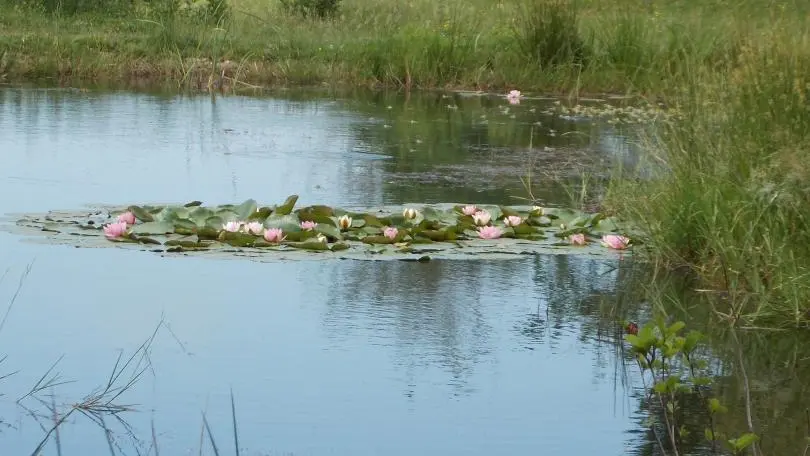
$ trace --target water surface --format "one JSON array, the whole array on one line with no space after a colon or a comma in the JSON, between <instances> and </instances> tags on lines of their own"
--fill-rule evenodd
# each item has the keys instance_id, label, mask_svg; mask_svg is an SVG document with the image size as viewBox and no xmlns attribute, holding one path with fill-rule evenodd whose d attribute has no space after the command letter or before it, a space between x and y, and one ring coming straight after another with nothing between
<instances>
[{"instance_id":1,"label":"water surface","mask_svg":"<svg viewBox=\"0 0 810 456\"><path fill-rule=\"evenodd\" d=\"M24 243L18 237L0 233L0 250L9 272L0 284L0 302L9 302L26 265L35 262L0 334L4 372L20 371L2 381L2 454L30 454L44 432L25 409L15 404L59 357L60 379L76 381L47 389L22 403L41 412L53 401L61 411L107 380L120 350L129 355L160 325L149 352L149 370L117 400L139 411L122 415L132 427L131 435L110 417L105 424L116 425L116 451L148 453L154 436L162 454L196 454L210 443L199 439L204 411L221 451L230 453L232 436L230 390L234 394L242 454L359 455L623 454L645 452L652 438L640 432L636 379L624 375L625 358L616 354L617 324L601 311L618 301L627 271L622 262L573 257L529 257L512 261L358 262L342 261L278 263L167 258L118 249L81 249ZM623 137L608 127L547 116L541 101L512 106L500 98L434 94L301 95L271 98L225 97L13 89L0 91L0 189L3 213L74 209L90 203L124 204L200 200L213 205L252 198L271 204L297 192L301 203L365 206L411 202L503 203L522 193L521 174L551 170L574 179L584 168L600 175L622 156ZM63 454L109 454L103 432L78 412L60 430ZM534 191L542 204L565 205L569 199L552 179L537 179Z\"/></svg>"}]
</instances>

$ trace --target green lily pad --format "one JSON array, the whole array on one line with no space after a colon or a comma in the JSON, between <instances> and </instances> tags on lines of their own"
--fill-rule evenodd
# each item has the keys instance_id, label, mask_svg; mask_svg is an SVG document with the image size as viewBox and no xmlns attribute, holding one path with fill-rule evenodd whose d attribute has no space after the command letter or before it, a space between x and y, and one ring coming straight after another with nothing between
<instances>
[{"instance_id":1,"label":"green lily pad","mask_svg":"<svg viewBox=\"0 0 810 456\"><path fill-rule=\"evenodd\" d=\"M298 195L292 195L287 198L283 204L279 206L275 209L274 213L278 215L290 215L299 197Z\"/></svg>"},{"instance_id":2,"label":"green lily pad","mask_svg":"<svg viewBox=\"0 0 810 456\"><path fill-rule=\"evenodd\" d=\"M174 233L175 229L174 225L170 223L160 222L145 222L147 223L133 225L130 229L130 233L138 235L157 235Z\"/></svg>"},{"instance_id":3,"label":"green lily pad","mask_svg":"<svg viewBox=\"0 0 810 456\"><path fill-rule=\"evenodd\" d=\"M592 239L611 232L629 235L632 245L640 245L640 239L633 236L633 229L618 219L599 213L591 214L571 209L548 209L548 216L531 216L517 227L504 227L498 216L531 213L531 206L477 206L493 215L491 224L503 230L500 239L481 239L471 217L462 215L453 205L426 205L418 208L419 214L415 220L406 221L402 215L404 207L388 207L348 211L327 206L311 206L294 212L294 200L288 199L293 204L288 214L280 214L268 206L261 206L252 199L237 205L206 206L200 205L144 205L69 212L61 211L25 215L10 227L0 222L0 229L46 239L51 242L79 245L113 246L151 251L166 251L148 247L159 244L187 256L193 256L196 250L205 250L205 258L215 258L239 253L242 257L258 261L270 261L274 258L294 259L313 258L304 252L310 250L321 252L316 258L346 258L367 259L370 253L383 259L411 259L428 255L433 258L508 258L526 254L546 254L551 253L601 255L612 259L617 254L596 242L591 242L584 246L573 246L564 240L573 233L582 233ZM248 222L257 219L265 226L281 228L287 237L281 244L268 243L261 237L242 232L224 232L223 225L230 221ZM135 207L137 223L130 227L130 234L122 238L107 240L100 227L115 220L115 215ZM341 232L335 225L336 218L345 214L351 216L354 221L348 230ZM389 226L397 228L399 234L392 240L382 235L384 228ZM299 227L302 220L317 221L315 230L305 231ZM326 236L329 244L315 238L320 235ZM629 255L632 249L621 252Z\"/></svg>"},{"instance_id":4,"label":"green lily pad","mask_svg":"<svg viewBox=\"0 0 810 456\"><path fill-rule=\"evenodd\" d=\"M137 219L143 222L150 222L154 220L154 218L151 213L139 206L131 205L127 209L134 214Z\"/></svg>"}]
</instances>

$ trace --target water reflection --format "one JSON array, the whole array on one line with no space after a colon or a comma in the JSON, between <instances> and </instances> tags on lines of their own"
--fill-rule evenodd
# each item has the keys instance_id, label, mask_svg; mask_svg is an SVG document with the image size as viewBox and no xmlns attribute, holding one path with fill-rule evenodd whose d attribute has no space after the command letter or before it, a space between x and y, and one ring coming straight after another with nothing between
<instances>
[{"instance_id":1,"label":"water reflection","mask_svg":"<svg viewBox=\"0 0 810 456\"><path fill-rule=\"evenodd\" d=\"M171 325L172 334L161 330L150 353L154 370L121 399L151 413L126 415L144 444L148 447L152 416L160 433L161 453L197 452L201 408L205 410L219 442L227 442L230 423L229 387L236 393L241 442L250 449L302 454L472 454L548 452L580 454L620 454L625 444L624 432L635 427L626 413L615 408L625 393L614 390L615 360L598 360L593 347L601 343L589 337L584 344L575 329L581 317L576 304L551 308L555 300L576 299L597 290L610 294L609 279L594 286L594 260L565 265L558 259L479 262L309 262L256 264L239 261L223 263L193 259L174 261L128 251L79 249L8 243L13 254L37 255L37 261L9 325L0 335L0 341L11 356L8 368L22 370L3 385L11 399L28 388L52 361L65 354L60 371L78 383L56 387L58 401L70 403L107 378L118 346L130 353L150 332L162 314ZM13 454L30 449L41 433L8 401L2 404L2 417L16 417L15 429L3 438ZM65 428L63 447L86 454L104 450L103 434L78 419ZM542 315L550 314L561 332L550 337L557 345L537 344L520 329L539 307ZM566 269L580 278L554 284L536 281L538 270ZM110 261L138 274L139 285L109 266ZM576 438L585 425L597 439ZM29 339L32 327L49 337ZM567 323L553 312L571 312ZM158 290L163 299L147 299Z\"/></svg>"},{"instance_id":2,"label":"water reflection","mask_svg":"<svg viewBox=\"0 0 810 456\"><path fill-rule=\"evenodd\" d=\"M409 202L446 202L450 199L486 203L512 202L511 196L526 194L519 180L529 172L556 170L574 179L586 168L610 169L611 142L599 139L612 133L598 125L567 120L541 113L547 106L539 102L510 106L499 98L373 93L357 94L353 97L289 94L285 98L213 97L180 95L5 89L0 90L0 118L3 179L16 191L36 191L47 206L15 205L6 210L30 211L74 206L90 202L179 201L199 199L213 203L264 197L274 201L292 192L300 193L303 202L368 205ZM543 176L535 189L547 204L568 204L566 193L553 180Z\"/></svg>"}]
</instances>

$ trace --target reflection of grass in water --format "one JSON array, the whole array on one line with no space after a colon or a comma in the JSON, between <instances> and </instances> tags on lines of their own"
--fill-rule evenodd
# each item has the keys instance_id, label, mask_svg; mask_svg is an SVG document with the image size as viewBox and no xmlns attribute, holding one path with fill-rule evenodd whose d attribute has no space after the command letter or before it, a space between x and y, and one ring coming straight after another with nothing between
<instances>
[{"instance_id":1,"label":"reflection of grass in water","mask_svg":"<svg viewBox=\"0 0 810 456\"><path fill-rule=\"evenodd\" d=\"M123 351L119 354L107 380L99 387L92 391L77 402L57 405L54 389L59 386L73 382L63 378L61 373L55 370L62 357L56 360L35 383L30 390L18 398L15 403L42 429L44 435L31 454L38 456L52 439L58 455L62 456L62 445L60 437L60 430L73 415L81 415L102 430L111 456L124 451L116 437L117 433L109 423L109 419L119 425L138 453L139 442L134 430L123 415L128 412L136 411L134 405L120 402L121 397L139 382L144 374L152 368L149 354L153 341L165 323L162 318L151 335L129 356L125 357ZM1 331L14 305L33 266L33 261L26 268L0 322ZM233 436L236 456L240 455L234 395L232 390L230 394L233 425ZM158 441L153 419L151 425L151 446L146 453L159 455ZM218 456L219 451L204 413L203 422L214 453ZM0 381L20 372L17 371L0 375ZM1 284L11 269L7 269L0 277ZM5 355L0 360L1 365L6 359Z\"/></svg>"}]
</instances>

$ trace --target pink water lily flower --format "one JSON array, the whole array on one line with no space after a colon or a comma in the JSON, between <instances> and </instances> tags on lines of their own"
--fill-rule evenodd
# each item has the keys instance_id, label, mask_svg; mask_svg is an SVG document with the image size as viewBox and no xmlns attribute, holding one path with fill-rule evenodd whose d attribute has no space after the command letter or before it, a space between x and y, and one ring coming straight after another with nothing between
<instances>
[{"instance_id":1,"label":"pink water lily flower","mask_svg":"<svg viewBox=\"0 0 810 456\"><path fill-rule=\"evenodd\" d=\"M504 224L508 227L515 227L519 225L523 222L522 218L518 216L508 216L504 218Z\"/></svg>"},{"instance_id":2,"label":"pink water lily flower","mask_svg":"<svg viewBox=\"0 0 810 456\"><path fill-rule=\"evenodd\" d=\"M268 228L264 233L264 239L268 242L274 243L278 243L284 240L287 236L283 236L283 230L280 228Z\"/></svg>"},{"instance_id":3,"label":"pink water lily flower","mask_svg":"<svg viewBox=\"0 0 810 456\"><path fill-rule=\"evenodd\" d=\"M498 239L503 233L500 228L493 226L484 226L478 229L479 237L483 239Z\"/></svg>"},{"instance_id":4,"label":"pink water lily flower","mask_svg":"<svg viewBox=\"0 0 810 456\"><path fill-rule=\"evenodd\" d=\"M310 231L314 229L317 225L317 223L313 221L302 221L300 224L301 229L306 231Z\"/></svg>"},{"instance_id":5,"label":"pink water lily flower","mask_svg":"<svg viewBox=\"0 0 810 456\"><path fill-rule=\"evenodd\" d=\"M479 226L484 226L490 223L491 218L491 214L485 210L480 210L472 215L474 222Z\"/></svg>"},{"instance_id":6,"label":"pink water lily flower","mask_svg":"<svg viewBox=\"0 0 810 456\"><path fill-rule=\"evenodd\" d=\"M569 240L572 245L576 245L581 246L586 245L586 239L584 234L580 233L576 234L573 234L569 236Z\"/></svg>"},{"instance_id":7,"label":"pink water lily flower","mask_svg":"<svg viewBox=\"0 0 810 456\"><path fill-rule=\"evenodd\" d=\"M512 90L507 94L507 98L510 104L519 104L520 102L521 96L521 92L518 90Z\"/></svg>"},{"instance_id":8,"label":"pink water lily flower","mask_svg":"<svg viewBox=\"0 0 810 456\"><path fill-rule=\"evenodd\" d=\"M462 208L462 212L464 215L471 216L478 212L478 208L474 205L467 205Z\"/></svg>"},{"instance_id":9,"label":"pink water lily flower","mask_svg":"<svg viewBox=\"0 0 810 456\"><path fill-rule=\"evenodd\" d=\"M239 232L242 226L242 223L237 221L231 221L224 224L223 227L224 230L230 232Z\"/></svg>"},{"instance_id":10,"label":"pink water lily flower","mask_svg":"<svg viewBox=\"0 0 810 456\"><path fill-rule=\"evenodd\" d=\"M383 233L386 238L393 240L397 237L398 233L398 229L395 227L386 227Z\"/></svg>"},{"instance_id":11,"label":"pink water lily flower","mask_svg":"<svg viewBox=\"0 0 810 456\"><path fill-rule=\"evenodd\" d=\"M609 235L603 235L601 244L606 247L613 249L622 250L627 248L630 241L630 239L624 236L611 234Z\"/></svg>"},{"instance_id":12,"label":"pink water lily flower","mask_svg":"<svg viewBox=\"0 0 810 456\"><path fill-rule=\"evenodd\" d=\"M264 228L263 224L259 222L254 221L245 225L245 231L250 234L252 234L258 236L263 234Z\"/></svg>"},{"instance_id":13,"label":"pink water lily flower","mask_svg":"<svg viewBox=\"0 0 810 456\"><path fill-rule=\"evenodd\" d=\"M111 239L115 238L119 238L124 236L127 230L127 223L122 221L108 224L103 227L103 232L106 237Z\"/></svg>"},{"instance_id":14,"label":"pink water lily flower","mask_svg":"<svg viewBox=\"0 0 810 456\"><path fill-rule=\"evenodd\" d=\"M119 215L118 214L117 221L119 222L123 222L129 225L134 225L136 221L136 217L135 216L131 211L128 211Z\"/></svg>"}]
</instances>

